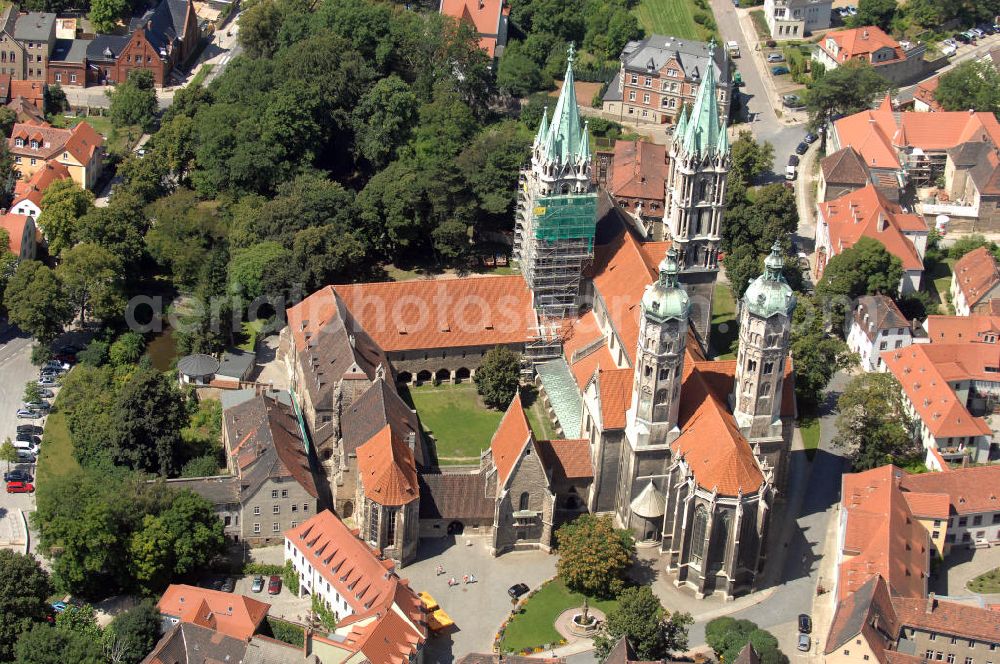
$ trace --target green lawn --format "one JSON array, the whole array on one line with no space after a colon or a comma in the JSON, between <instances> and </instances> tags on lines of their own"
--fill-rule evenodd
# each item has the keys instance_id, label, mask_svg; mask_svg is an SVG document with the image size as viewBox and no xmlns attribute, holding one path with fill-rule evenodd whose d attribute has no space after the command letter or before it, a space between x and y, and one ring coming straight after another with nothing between
<instances>
[{"instance_id":1,"label":"green lawn","mask_svg":"<svg viewBox=\"0 0 1000 664\"><path fill-rule=\"evenodd\" d=\"M40 458L38 462L36 473L36 480L41 486L81 468L73 456L73 448L64 414L59 412L54 412L48 416L44 430Z\"/></svg>"},{"instance_id":2,"label":"green lawn","mask_svg":"<svg viewBox=\"0 0 1000 664\"><path fill-rule=\"evenodd\" d=\"M50 123L54 126L64 128L72 128L84 120L105 138L108 151L120 154L125 152L130 143L136 143L143 133L140 127L136 126L125 127L120 129L114 127L109 116L95 115L84 117L57 115L50 116Z\"/></svg>"},{"instance_id":3,"label":"green lawn","mask_svg":"<svg viewBox=\"0 0 1000 664\"><path fill-rule=\"evenodd\" d=\"M947 300L950 290L952 274L952 269L955 261L949 258L933 264L927 274L928 280L926 283L931 294L935 296L940 304L939 313L945 315L949 314L954 315L952 307Z\"/></svg>"},{"instance_id":4,"label":"green lawn","mask_svg":"<svg viewBox=\"0 0 1000 664\"><path fill-rule=\"evenodd\" d=\"M265 322L262 318L257 320L244 322L242 325L242 334L245 340L237 346L240 349L249 352L254 352L256 347L256 340Z\"/></svg>"},{"instance_id":5,"label":"green lawn","mask_svg":"<svg viewBox=\"0 0 1000 664\"><path fill-rule=\"evenodd\" d=\"M728 284L717 283L715 287L712 303L712 318L709 345L713 349L716 359L732 359L736 358L735 345L738 335L738 322L736 318L736 310L734 298Z\"/></svg>"},{"instance_id":6,"label":"green lawn","mask_svg":"<svg viewBox=\"0 0 1000 664\"><path fill-rule=\"evenodd\" d=\"M546 412L543 402L538 398L537 389L532 386L522 389L522 402L525 408L528 421L536 440L551 440L559 437L553 425Z\"/></svg>"},{"instance_id":7,"label":"green lawn","mask_svg":"<svg viewBox=\"0 0 1000 664\"><path fill-rule=\"evenodd\" d=\"M582 606L584 595L577 593L571 593L558 578L545 585L524 604L522 612L515 616L507 626L501 641L501 652L519 652L523 650L557 642L562 638L554 627L555 618L566 609ZM618 605L616 600L602 601L590 598L589 605L602 611L606 614Z\"/></svg>"},{"instance_id":8,"label":"green lawn","mask_svg":"<svg viewBox=\"0 0 1000 664\"><path fill-rule=\"evenodd\" d=\"M703 35L698 25L694 22L693 17L696 8L691 0L641 0L633 10L641 25L648 34L652 33L689 39L701 39Z\"/></svg>"},{"instance_id":9,"label":"green lawn","mask_svg":"<svg viewBox=\"0 0 1000 664\"><path fill-rule=\"evenodd\" d=\"M803 414L799 420L799 427L807 457L811 460L814 458L820 439L820 423L818 418L810 414L809 415Z\"/></svg>"},{"instance_id":10,"label":"green lawn","mask_svg":"<svg viewBox=\"0 0 1000 664\"><path fill-rule=\"evenodd\" d=\"M480 452L486 449L504 413L486 408L480 400L473 383L467 382L458 385L444 384L437 386L427 384L402 390L401 395L413 405L417 412L424 430L434 439L438 463L444 465L467 464L478 464Z\"/></svg>"},{"instance_id":11,"label":"green lawn","mask_svg":"<svg viewBox=\"0 0 1000 664\"><path fill-rule=\"evenodd\" d=\"M214 66L213 64L207 63L202 65L198 72L194 77L189 84L191 86L201 86L206 77L210 74Z\"/></svg>"},{"instance_id":12,"label":"green lawn","mask_svg":"<svg viewBox=\"0 0 1000 664\"><path fill-rule=\"evenodd\" d=\"M996 568L971 580L967 585L970 590L977 593L1000 593L1000 568Z\"/></svg>"}]
</instances>

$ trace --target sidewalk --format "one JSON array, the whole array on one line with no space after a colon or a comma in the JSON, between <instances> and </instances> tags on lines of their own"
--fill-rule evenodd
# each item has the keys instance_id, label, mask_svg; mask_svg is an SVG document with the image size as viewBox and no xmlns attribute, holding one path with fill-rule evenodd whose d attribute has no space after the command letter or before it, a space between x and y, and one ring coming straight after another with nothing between
<instances>
[{"instance_id":1,"label":"sidewalk","mask_svg":"<svg viewBox=\"0 0 1000 664\"><path fill-rule=\"evenodd\" d=\"M792 111L782 106L779 101L780 97L778 93L764 57L764 51L756 49L761 40L757 35L749 10L740 8L735 10L739 19L738 23L745 39L749 46L747 56L752 60L766 92L767 102L773 110L779 123L790 126L803 124L808 119L804 111Z\"/></svg>"}]
</instances>

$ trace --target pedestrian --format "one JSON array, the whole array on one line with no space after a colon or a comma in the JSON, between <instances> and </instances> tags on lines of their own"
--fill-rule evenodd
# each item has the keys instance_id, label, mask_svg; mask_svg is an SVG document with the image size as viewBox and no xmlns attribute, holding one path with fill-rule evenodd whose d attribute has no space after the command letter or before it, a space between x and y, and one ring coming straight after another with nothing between
<instances>
[{"instance_id":1,"label":"pedestrian","mask_svg":"<svg viewBox=\"0 0 1000 664\"><path fill-rule=\"evenodd\" d=\"M465 584L468 584L469 582L469 575L467 574L463 576L463 580Z\"/></svg>"}]
</instances>

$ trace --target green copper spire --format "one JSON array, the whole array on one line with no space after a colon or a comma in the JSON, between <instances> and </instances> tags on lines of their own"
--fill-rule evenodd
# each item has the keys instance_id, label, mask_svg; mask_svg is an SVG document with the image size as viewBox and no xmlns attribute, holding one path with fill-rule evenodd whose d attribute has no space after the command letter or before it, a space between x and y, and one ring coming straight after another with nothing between
<instances>
[{"instance_id":1,"label":"green copper spire","mask_svg":"<svg viewBox=\"0 0 1000 664\"><path fill-rule=\"evenodd\" d=\"M574 54L574 47L571 43L568 50L568 62L562 89L543 143L543 155L545 159L557 161L563 164L576 163L590 158L589 149L581 124L579 110L576 101L575 86L573 70Z\"/></svg>"},{"instance_id":2,"label":"green copper spire","mask_svg":"<svg viewBox=\"0 0 1000 664\"><path fill-rule=\"evenodd\" d=\"M714 59L715 44L713 40L708 47L708 64L701 81L693 108L682 136L682 146L685 152L703 157L716 151L720 145L719 133L725 133L725 126L720 122L716 86L716 69Z\"/></svg>"},{"instance_id":3,"label":"green copper spire","mask_svg":"<svg viewBox=\"0 0 1000 664\"><path fill-rule=\"evenodd\" d=\"M782 273L784 262L780 243L776 240L772 247L771 253L765 260L765 269L763 274L752 280L743 297L744 304L753 314L766 318L779 314L790 317L796 305L796 298L792 289L785 280Z\"/></svg>"},{"instance_id":4,"label":"green copper spire","mask_svg":"<svg viewBox=\"0 0 1000 664\"><path fill-rule=\"evenodd\" d=\"M683 319L687 317L690 309L690 302L687 293L680 287L678 277L680 269L677 251L672 245L659 267L659 276L657 281L647 287L641 301L643 311L645 315L661 322L669 318Z\"/></svg>"},{"instance_id":5,"label":"green copper spire","mask_svg":"<svg viewBox=\"0 0 1000 664\"><path fill-rule=\"evenodd\" d=\"M687 129L687 108L685 104L681 109L678 119L677 125L675 129L674 136L678 138L682 139Z\"/></svg>"},{"instance_id":6,"label":"green copper spire","mask_svg":"<svg viewBox=\"0 0 1000 664\"><path fill-rule=\"evenodd\" d=\"M582 134L579 155L579 160L582 162L590 161L591 155L589 141L589 121L585 122Z\"/></svg>"},{"instance_id":7,"label":"green copper spire","mask_svg":"<svg viewBox=\"0 0 1000 664\"><path fill-rule=\"evenodd\" d=\"M541 120L540 125L535 138L534 143L536 147L542 144L547 134L549 125L548 122L547 106L545 106L543 112L543 116Z\"/></svg>"}]
</instances>

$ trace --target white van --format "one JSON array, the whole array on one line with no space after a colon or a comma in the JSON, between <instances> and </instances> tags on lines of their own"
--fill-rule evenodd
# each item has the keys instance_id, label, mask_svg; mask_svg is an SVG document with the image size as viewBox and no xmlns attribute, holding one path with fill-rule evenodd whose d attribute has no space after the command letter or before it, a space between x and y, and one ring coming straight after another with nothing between
<instances>
[{"instance_id":1,"label":"white van","mask_svg":"<svg viewBox=\"0 0 1000 664\"><path fill-rule=\"evenodd\" d=\"M731 58L740 58L740 49L738 43L735 41L727 41L726 46L727 50Z\"/></svg>"},{"instance_id":2,"label":"white van","mask_svg":"<svg viewBox=\"0 0 1000 664\"><path fill-rule=\"evenodd\" d=\"M20 440L16 440L12 442L16 449L34 454L37 452L37 448L32 442Z\"/></svg>"},{"instance_id":3,"label":"white van","mask_svg":"<svg viewBox=\"0 0 1000 664\"><path fill-rule=\"evenodd\" d=\"M791 181L797 179L797 170L799 163L799 156L792 154L789 158L785 173L785 179Z\"/></svg>"}]
</instances>

